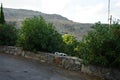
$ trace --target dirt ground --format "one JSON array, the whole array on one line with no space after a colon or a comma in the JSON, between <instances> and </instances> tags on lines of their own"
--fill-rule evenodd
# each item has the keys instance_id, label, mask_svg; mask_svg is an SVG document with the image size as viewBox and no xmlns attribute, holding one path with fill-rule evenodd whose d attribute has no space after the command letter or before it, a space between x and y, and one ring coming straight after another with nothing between
<instances>
[{"instance_id":1,"label":"dirt ground","mask_svg":"<svg viewBox=\"0 0 120 80\"><path fill-rule=\"evenodd\" d=\"M95 76L93 76L86 74L78 72L70 71L64 69L59 67L56 67L56 66L44 63L34 60L28 59L21 57L5 54L1 54L0 52L0 80L105 80Z\"/></svg>"}]
</instances>

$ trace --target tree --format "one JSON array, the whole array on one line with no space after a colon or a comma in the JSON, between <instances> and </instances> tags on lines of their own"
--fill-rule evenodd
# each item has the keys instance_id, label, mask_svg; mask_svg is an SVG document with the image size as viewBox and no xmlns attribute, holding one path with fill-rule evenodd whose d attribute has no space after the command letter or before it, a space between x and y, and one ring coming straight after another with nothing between
<instances>
[{"instance_id":1,"label":"tree","mask_svg":"<svg viewBox=\"0 0 120 80\"><path fill-rule=\"evenodd\" d=\"M39 16L41 17L37 17L29 18L25 19L22 25L20 30L18 42L18 46L20 46L27 50L36 51L47 51L49 52L60 51L62 42L62 38L60 34L55 30L53 24L49 23L46 22L43 17Z\"/></svg>"},{"instance_id":2,"label":"tree","mask_svg":"<svg viewBox=\"0 0 120 80\"><path fill-rule=\"evenodd\" d=\"M0 12L0 24L4 24L5 22L4 16L3 7L1 3Z\"/></svg>"},{"instance_id":3,"label":"tree","mask_svg":"<svg viewBox=\"0 0 120 80\"><path fill-rule=\"evenodd\" d=\"M93 28L95 30L93 30L88 33L89 34L85 36L81 42L80 48L79 48L80 50L79 57L83 59L84 63L89 64L93 64L101 66L110 67L118 67L119 69L120 65L120 25L116 23L109 26L105 24L97 23L96 23Z\"/></svg>"}]
</instances>

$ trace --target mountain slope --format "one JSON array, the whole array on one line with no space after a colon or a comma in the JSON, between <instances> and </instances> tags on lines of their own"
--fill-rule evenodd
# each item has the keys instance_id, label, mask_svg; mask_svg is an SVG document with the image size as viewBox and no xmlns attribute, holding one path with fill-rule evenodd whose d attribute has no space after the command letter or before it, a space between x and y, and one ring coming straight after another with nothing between
<instances>
[{"instance_id":1,"label":"mountain slope","mask_svg":"<svg viewBox=\"0 0 120 80\"><path fill-rule=\"evenodd\" d=\"M40 15L44 17L44 18L49 20L50 19L64 20L69 20L67 18L60 16L62 15L52 14L47 14L36 11L29 10L21 9L14 9L8 8L4 8L5 16L7 20L15 20L15 19L19 20L23 20L23 19L28 17L39 16Z\"/></svg>"},{"instance_id":2,"label":"mountain slope","mask_svg":"<svg viewBox=\"0 0 120 80\"><path fill-rule=\"evenodd\" d=\"M59 33L63 34L67 33L72 34L78 39L82 39L80 38L87 33L87 32L91 30L91 29L90 27L94 24L89 24L77 23L67 19L67 18L64 17L60 15L54 14L47 14L36 11L22 9L18 9L4 8L5 17L7 21L16 22L17 26L20 26L22 21L26 18L35 16L39 16L40 15L44 17L46 21L50 22L54 24L56 29Z\"/></svg>"}]
</instances>

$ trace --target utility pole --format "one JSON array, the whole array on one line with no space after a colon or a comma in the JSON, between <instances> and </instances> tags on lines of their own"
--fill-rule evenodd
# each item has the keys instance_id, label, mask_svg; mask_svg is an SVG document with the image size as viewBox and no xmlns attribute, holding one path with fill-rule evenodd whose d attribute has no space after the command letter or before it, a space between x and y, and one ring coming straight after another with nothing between
<instances>
[{"instance_id":1,"label":"utility pole","mask_svg":"<svg viewBox=\"0 0 120 80\"><path fill-rule=\"evenodd\" d=\"M110 0L108 0L108 24L110 24Z\"/></svg>"},{"instance_id":2,"label":"utility pole","mask_svg":"<svg viewBox=\"0 0 120 80\"><path fill-rule=\"evenodd\" d=\"M111 8L110 4L110 0L108 0L108 24L111 25L112 21L112 15L110 13L110 6Z\"/></svg>"}]
</instances>

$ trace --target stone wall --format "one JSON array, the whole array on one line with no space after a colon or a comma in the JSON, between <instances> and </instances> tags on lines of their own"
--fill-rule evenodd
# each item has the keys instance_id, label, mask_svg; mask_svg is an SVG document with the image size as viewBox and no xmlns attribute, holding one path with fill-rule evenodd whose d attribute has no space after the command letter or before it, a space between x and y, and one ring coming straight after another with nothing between
<instances>
[{"instance_id":1,"label":"stone wall","mask_svg":"<svg viewBox=\"0 0 120 80\"><path fill-rule=\"evenodd\" d=\"M86 65L82 64L82 60L76 57L64 56L58 56L51 53L41 52L35 52L35 53L33 52L21 50L23 49L19 47L7 46L0 46L0 51L1 53L5 53L15 55L22 56L24 57L33 59L38 60L42 62L43 62L55 65L61 67L66 68L64 69L78 71L94 75L105 78L105 79L110 80L120 80L120 70L113 69L109 68L105 68L91 65Z\"/></svg>"},{"instance_id":2,"label":"stone wall","mask_svg":"<svg viewBox=\"0 0 120 80\"><path fill-rule=\"evenodd\" d=\"M36 53L33 52L21 50L23 49L19 47L7 46L1 46L0 48L0 52L6 53L9 54L17 55L22 56L24 57L33 59L38 60L42 62L44 62L57 65L57 66L64 67L65 69L79 71L81 70L82 63L81 65L81 59L74 57L65 56L61 56L55 55L51 53L41 52L34 52Z\"/></svg>"},{"instance_id":3,"label":"stone wall","mask_svg":"<svg viewBox=\"0 0 120 80\"><path fill-rule=\"evenodd\" d=\"M106 80L120 80L120 70L116 69L108 68L101 67L92 65L82 65L81 72L83 72L94 75L104 78Z\"/></svg>"}]
</instances>

